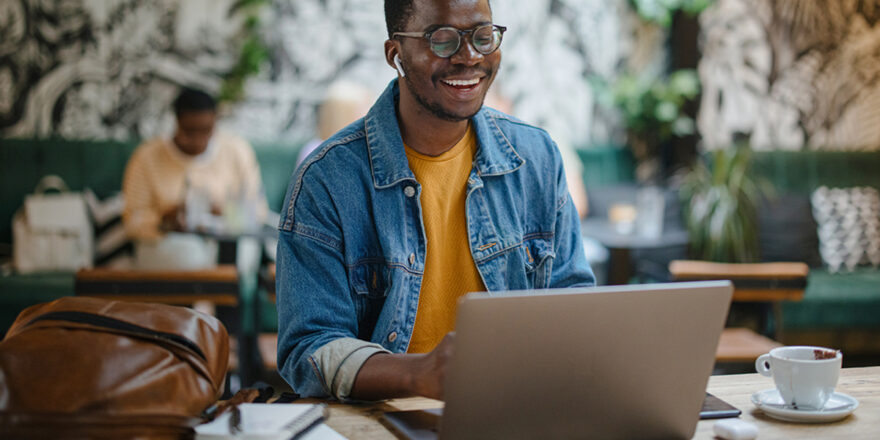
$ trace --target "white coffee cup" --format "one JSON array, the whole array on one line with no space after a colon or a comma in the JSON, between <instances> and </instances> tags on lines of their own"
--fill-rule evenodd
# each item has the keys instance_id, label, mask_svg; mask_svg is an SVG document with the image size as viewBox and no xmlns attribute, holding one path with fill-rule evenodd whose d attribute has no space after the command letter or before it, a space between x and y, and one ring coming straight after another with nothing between
<instances>
[{"instance_id":1,"label":"white coffee cup","mask_svg":"<svg viewBox=\"0 0 880 440\"><path fill-rule=\"evenodd\" d=\"M793 409L806 410L815 410L822 409L833 393L837 382L842 363L842 353L838 350L821 347L809 346L785 346L776 348L758 358L755 363L756 371L762 375L773 378L777 388L786 406Z\"/></svg>"}]
</instances>

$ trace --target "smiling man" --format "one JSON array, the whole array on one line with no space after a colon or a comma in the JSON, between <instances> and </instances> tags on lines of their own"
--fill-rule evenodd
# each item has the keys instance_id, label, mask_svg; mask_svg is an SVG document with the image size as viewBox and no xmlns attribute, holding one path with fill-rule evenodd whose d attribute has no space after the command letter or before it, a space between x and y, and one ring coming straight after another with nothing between
<instances>
[{"instance_id":1,"label":"smiling man","mask_svg":"<svg viewBox=\"0 0 880 440\"><path fill-rule=\"evenodd\" d=\"M279 330L278 364L281 375L302 395L367 400L417 395L442 399L446 362L452 352L456 301L467 292L585 286L595 282L582 248L577 212L567 191L560 153L546 132L482 105L501 63L500 45L506 28L493 23L489 0L385 0L385 12L389 38L385 43L386 62L399 73L367 114L323 143L295 173L282 212L277 259Z\"/></svg>"}]
</instances>

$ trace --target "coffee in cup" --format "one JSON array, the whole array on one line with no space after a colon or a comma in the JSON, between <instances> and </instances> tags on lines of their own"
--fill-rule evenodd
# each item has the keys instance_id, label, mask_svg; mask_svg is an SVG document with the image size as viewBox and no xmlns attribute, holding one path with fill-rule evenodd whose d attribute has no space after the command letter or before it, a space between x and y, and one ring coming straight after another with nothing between
<instances>
[{"instance_id":1,"label":"coffee in cup","mask_svg":"<svg viewBox=\"0 0 880 440\"><path fill-rule=\"evenodd\" d=\"M755 363L757 372L768 377L772 376L785 405L790 408L801 410L821 410L833 393L837 383L842 363L842 353L838 350L821 347L809 346L786 346L776 348L758 358Z\"/></svg>"}]
</instances>

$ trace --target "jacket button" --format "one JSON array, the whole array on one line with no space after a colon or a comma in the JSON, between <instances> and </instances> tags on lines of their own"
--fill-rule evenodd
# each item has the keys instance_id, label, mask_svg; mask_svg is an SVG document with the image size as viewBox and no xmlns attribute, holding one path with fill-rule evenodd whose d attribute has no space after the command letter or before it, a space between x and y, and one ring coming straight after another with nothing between
<instances>
[{"instance_id":1,"label":"jacket button","mask_svg":"<svg viewBox=\"0 0 880 440\"><path fill-rule=\"evenodd\" d=\"M407 186L404 188L404 192L407 197L412 197L415 195L415 191L414 187L410 186Z\"/></svg>"},{"instance_id":2,"label":"jacket button","mask_svg":"<svg viewBox=\"0 0 880 440\"><path fill-rule=\"evenodd\" d=\"M396 332L391 332L388 336L388 340L389 342L393 342L397 339L397 335L398 336Z\"/></svg>"},{"instance_id":3,"label":"jacket button","mask_svg":"<svg viewBox=\"0 0 880 440\"><path fill-rule=\"evenodd\" d=\"M411 266L414 265L415 261L415 257L414 253L411 253L409 257L409 263Z\"/></svg>"}]
</instances>

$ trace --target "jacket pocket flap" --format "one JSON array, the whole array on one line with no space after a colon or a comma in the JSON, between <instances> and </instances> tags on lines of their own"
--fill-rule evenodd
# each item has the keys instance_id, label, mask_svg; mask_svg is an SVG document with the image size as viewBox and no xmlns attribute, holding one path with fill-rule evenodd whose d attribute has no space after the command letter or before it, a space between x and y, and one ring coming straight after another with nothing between
<instances>
[{"instance_id":1,"label":"jacket pocket flap","mask_svg":"<svg viewBox=\"0 0 880 440\"><path fill-rule=\"evenodd\" d=\"M367 295L373 297L380 297L386 295L387 279L387 269L384 264L376 262L370 262L368 263L359 263L354 266L349 268L349 279L353 290L360 295Z\"/></svg>"}]
</instances>

